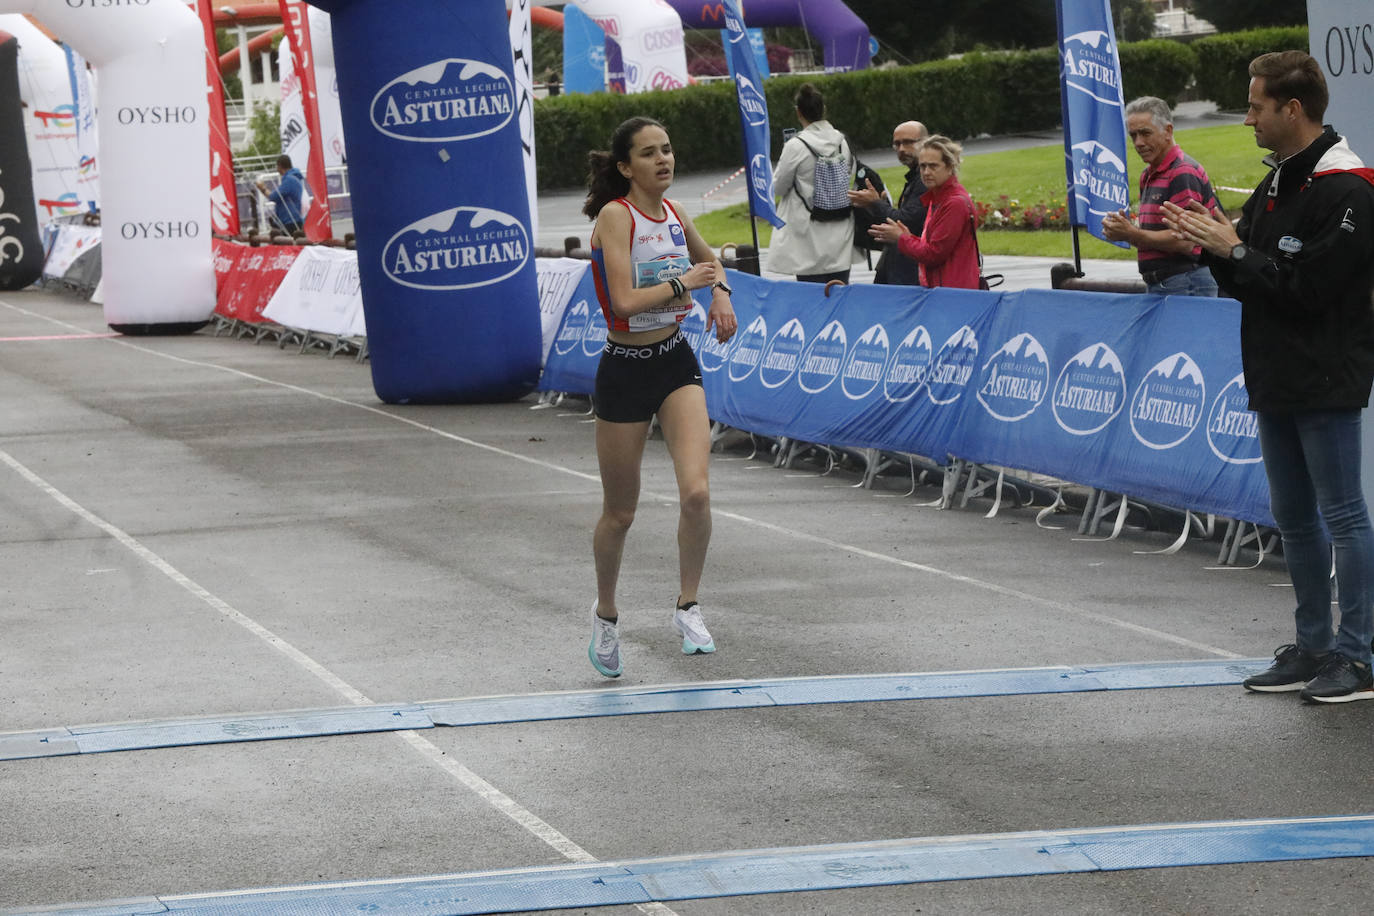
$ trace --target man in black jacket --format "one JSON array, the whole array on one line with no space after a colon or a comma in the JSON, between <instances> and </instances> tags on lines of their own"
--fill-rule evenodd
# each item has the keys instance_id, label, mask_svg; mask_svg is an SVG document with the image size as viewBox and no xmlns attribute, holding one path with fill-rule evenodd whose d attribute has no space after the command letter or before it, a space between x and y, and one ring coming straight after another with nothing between
<instances>
[{"instance_id":1,"label":"man in black jacket","mask_svg":"<svg viewBox=\"0 0 1374 916\"><path fill-rule=\"evenodd\" d=\"M1328 99L1326 81L1315 59L1299 50L1262 55L1251 62L1248 118L1260 146L1274 151L1265 161L1272 169L1251 196L1235 229L1194 203L1186 210L1166 203L1166 221L1180 236L1197 243L1222 288L1242 303L1241 349L1250 409L1256 412L1273 516L1279 527L1297 602L1295 644L1280 647L1270 668L1243 681L1248 690L1264 692L1300 691L1303 701L1332 703L1374 698L1370 667L1374 601L1374 538L1360 480L1361 409L1367 406L1374 370L1374 175L1322 119ZM1329 571L1333 545L1340 615L1339 631L1333 635Z\"/></svg>"},{"instance_id":2,"label":"man in black jacket","mask_svg":"<svg viewBox=\"0 0 1374 916\"><path fill-rule=\"evenodd\" d=\"M929 135L925 126L918 121L908 121L898 125L894 130L892 145L900 162L908 168L903 189L895 207L886 201L870 183L865 189L849 191L851 206L866 208L876 223L882 223L890 218L903 222L911 233L918 235L922 232L927 208L920 198L927 190L919 175L917 156L921 142ZM901 254L894 243L885 245L875 272L874 284L919 285L919 266L916 261Z\"/></svg>"}]
</instances>

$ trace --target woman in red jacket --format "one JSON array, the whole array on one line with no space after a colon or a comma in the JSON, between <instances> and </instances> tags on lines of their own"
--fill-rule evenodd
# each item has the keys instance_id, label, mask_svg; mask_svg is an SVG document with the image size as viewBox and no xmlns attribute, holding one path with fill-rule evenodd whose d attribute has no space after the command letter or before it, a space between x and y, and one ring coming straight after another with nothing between
<instances>
[{"instance_id":1,"label":"woman in red jacket","mask_svg":"<svg viewBox=\"0 0 1374 916\"><path fill-rule=\"evenodd\" d=\"M921 199L928 209L924 229L919 237L910 233L902 222L891 219L870 228L870 235L886 243L896 243L900 252L918 262L921 285L929 287L979 288L980 270L974 228L974 211L972 199L957 177L962 147L947 137L936 135L925 140L920 148L917 161L921 177L928 189Z\"/></svg>"}]
</instances>

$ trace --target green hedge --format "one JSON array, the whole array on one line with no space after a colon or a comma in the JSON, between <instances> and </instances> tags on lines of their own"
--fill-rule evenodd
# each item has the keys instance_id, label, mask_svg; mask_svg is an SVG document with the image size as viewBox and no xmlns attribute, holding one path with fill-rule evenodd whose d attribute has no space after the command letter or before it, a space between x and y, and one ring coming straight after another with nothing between
<instances>
[{"instance_id":1,"label":"green hedge","mask_svg":"<svg viewBox=\"0 0 1374 916\"><path fill-rule=\"evenodd\" d=\"M957 138L1050 129L1060 125L1059 59L1055 47L1027 51L972 53L962 57L903 67L827 75L777 76L766 81L764 89L770 109L773 156L781 149L781 129L795 125L792 100L799 85L810 80L825 94L830 119L849 136L856 148L878 148L889 144L892 127L904 120L920 119L933 131ZM668 129L683 172L735 168L744 161L733 83L723 81L676 90L624 96L607 93L559 96L538 101L535 107L539 187L575 187L585 181L587 151L605 148L614 127L634 114L659 118ZM1126 98L1154 94L1174 105L1187 86L1197 66L1192 48L1166 39L1120 44Z\"/></svg>"},{"instance_id":2,"label":"green hedge","mask_svg":"<svg viewBox=\"0 0 1374 916\"><path fill-rule=\"evenodd\" d=\"M1197 59L1196 71L1197 96L1216 102L1221 110L1242 110L1248 106L1248 66L1251 60L1263 53L1295 49L1308 50L1308 30L1305 26L1269 28L1210 36L1195 41L1190 46Z\"/></svg>"}]
</instances>

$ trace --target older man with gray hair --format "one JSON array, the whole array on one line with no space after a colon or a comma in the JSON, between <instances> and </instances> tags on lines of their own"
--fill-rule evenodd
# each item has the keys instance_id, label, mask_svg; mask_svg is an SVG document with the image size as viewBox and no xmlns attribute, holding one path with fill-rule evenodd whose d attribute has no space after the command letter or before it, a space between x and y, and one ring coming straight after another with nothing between
<instances>
[{"instance_id":1,"label":"older man with gray hair","mask_svg":"<svg viewBox=\"0 0 1374 916\"><path fill-rule=\"evenodd\" d=\"M1146 96L1131 101L1125 108L1127 130L1135 149L1146 165L1140 177L1138 215L1135 221L1126 210L1105 217L1102 224L1104 237L1114 241L1125 241L1137 248L1139 269L1149 292L1164 295L1217 296L1218 288L1210 270L1200 265L1201 248L1180 239L1164 223L1161 207L1168 200L1183 209L1196 200L1210 211L1221 212L1207 174L1201 165L1184 153L1174 140L1172 115L1167 104L1159 98Z\"/></svg>"}]
</instances>

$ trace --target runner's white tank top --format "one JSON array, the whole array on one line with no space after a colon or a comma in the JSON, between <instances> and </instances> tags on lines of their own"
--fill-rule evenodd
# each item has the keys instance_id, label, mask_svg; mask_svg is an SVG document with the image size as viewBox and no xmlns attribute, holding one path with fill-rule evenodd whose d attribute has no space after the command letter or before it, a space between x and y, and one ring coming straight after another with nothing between
<instances>
[{"instance_id":1,"label":"runner's white tank top","mask_svg":"<svg viewBox=\"0 0 1374 916\"><path fill-rule=\"evenodd\" d=\"M670 201L664 198L665 218L657 220L646 215L624 197L611 202L625 206L631 215L631 238L630 255L633 286L637 289L657 285L684 274L692 267L681 221ZM598 247L592 247L592 265L597 296L609 329L616 331L635 332L673 326L680 323L691 311L693 304L689 293L627 319L616 315L612 308L605 278L604 252Z\"/></svg>"}]
</instances>

